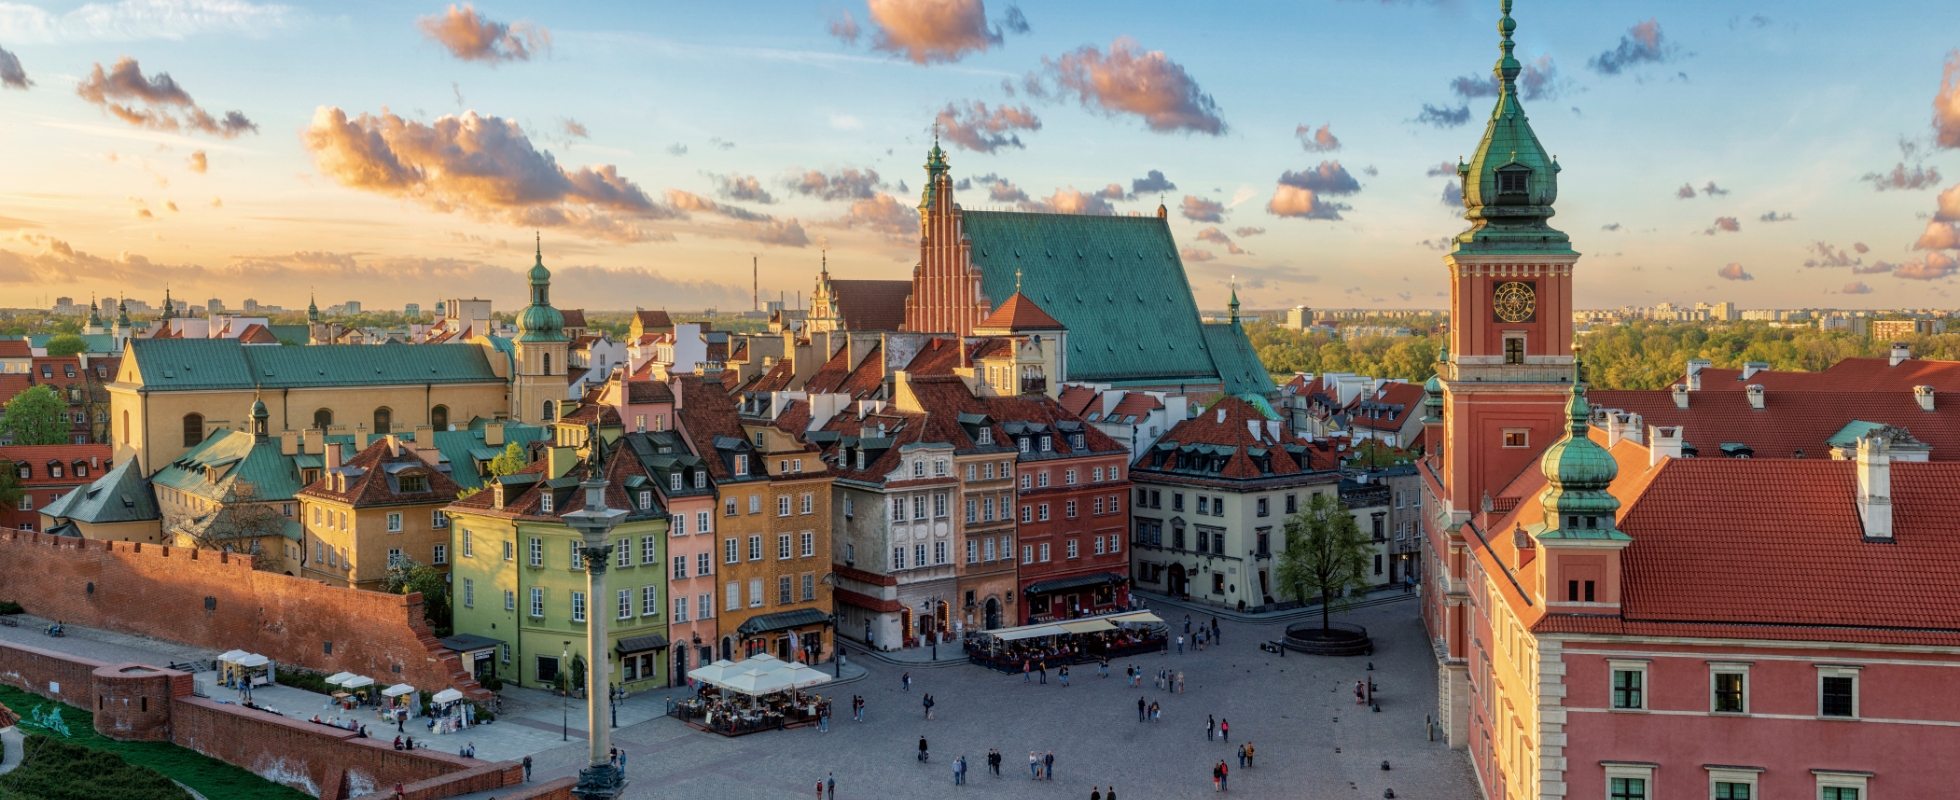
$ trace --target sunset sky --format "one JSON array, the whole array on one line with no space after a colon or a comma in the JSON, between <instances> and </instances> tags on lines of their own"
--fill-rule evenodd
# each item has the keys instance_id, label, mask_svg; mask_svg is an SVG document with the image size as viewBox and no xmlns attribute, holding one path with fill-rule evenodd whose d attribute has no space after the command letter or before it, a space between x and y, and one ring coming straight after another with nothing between
<instances>
[{"instance_id":1,"label":"sunset sky","mask_svg":"<svg viewBox=\"0 0 1960 800\"><path fill-rule=\"evenodd\" d=\"M126 0L83 4L0 2L0 306L45 306L53 297L126 292L158 303L166 282L177 299L304 305L310 288L324 305L354 298L375 309L474 295L519 305L537 229L562 307L749 308L749 259L759 255L763 294L809 292L824 247L838 277L909 278L923 160L938 119L964 207L1151 214L1163 196L1202 307L1220 308L1233 274L1249 307L1442 307L1448 287L1438 242L1464 228L1440 168L1472 153L1489 112L1498 0L1322 0L1220 3L873 0L716 3L268 3L239 0ZM1532 125L1563 167L1556 219L1580 252L1580 306L1735 300L1745 307L1953 307L1960 218L1960 2L1596 2L1519 0L1514 10Z\"/></svg>"}]
</instances>

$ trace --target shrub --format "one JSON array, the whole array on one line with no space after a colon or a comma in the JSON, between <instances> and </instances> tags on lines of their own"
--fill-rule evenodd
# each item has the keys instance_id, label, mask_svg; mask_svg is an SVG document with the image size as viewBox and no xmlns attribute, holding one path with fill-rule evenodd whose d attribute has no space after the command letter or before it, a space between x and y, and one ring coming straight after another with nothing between
<instances>
[{"instance_id":1,"label":"shrub","mask_svg":"<svg viewBox=\"0 0 1960 800\"><path fill-rule=\"evenodd\" d=\"M29 734L25 739L26 759L17 769L0 778L0 792L45 800L191 800L191 796L159 771L129 763L120 756L37 734Z\"/></svg>"},{"instance_id":2,"label":"shrub","mask_svg":"<svg viewBox=\"0 0 1960 800\"><path fill-rule=\"evenodd\" d=\"M25 608L16 602L10 601L0 600L0 615L8 615L21 614L25 613Z\"/></svg>"},{"instance_id":3,"label":"shrub","mask_svg":"<svg viewBox=\"0 0 1960 800\"><path fill-rule=\"evenodd\" d=\"M275 678L277 683L322 694L329 694L336 689L328 685L325 680L325 675L318 673L282 667L275 670Z\"/></svg>"}]
</instances>

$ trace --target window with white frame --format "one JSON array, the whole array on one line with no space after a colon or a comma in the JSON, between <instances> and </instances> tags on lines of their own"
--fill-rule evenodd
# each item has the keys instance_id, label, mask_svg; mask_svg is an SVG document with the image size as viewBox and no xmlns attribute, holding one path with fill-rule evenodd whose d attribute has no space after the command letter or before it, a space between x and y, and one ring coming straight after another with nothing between
<instances>
[{"instance_id":1,"label":"window with white frame","mask_svg":"<svg viewBox=\"0 0 1960 800\"><path fill-rule=\"evenodd\" d=\"M515 594L513 590L506 590L503 592L504 598L504 609L507 611L515 611Z\"/></svg>"},{"instance_id":2,"label":"window with white frame","mask_svg":"<svg viewBox=\"0 0 1960 800\"><path fill-rule=\"evenodd\" d=\"M1818 716L1832 718L1855 718L1859 717L1858 678L1861 667L1846 665L1817 665L1819 688Z\"/></svg>"},{"instance_id":3,"label":"window with white frame","mask_svg":"<svg viewBox=\"0 0 1960 800\"><path fill-rule=\"evenodd\" d=\"M676 555L672 557L673 571L673 578L677 580L686 578L688 560L686 555Z\"/></svg>"},{"instance_id":4,"label":"window with white frame","mask_svg":"<svg viewBox=\"0 0 1960 800\"><path fill-rule=\"evenodd\" d=\"M631 589L618 589L616 595L617 619L624 620L633 617L632 593ZM651 589L654 587L649 586L644 588Z\"/></svg>"},{"instance_id":5,"label":"window with white frame","mask_svg":"<svg viewBox=\"0 0 1960 800\"><path fill-rule=\"evenodd\" d=\"M1079 541L1072 539L1067 542L1067 559L1075 559L1079 557Z\"/></svg>"},{"instance_id":6,"label":"window with white frame","mask_svg":"<svg viewBox=\"0 0 1960 800\"><path fill-rule=\"evenodd\" d=\"M401 566L402 558L402 552L400 548L389 548L387 555L387 565L392 569Z\"/></svg>"},{"instance_id":7,"label":"window with white frame","mask_svg":"<svg viewBox=\"0 0 1960 800\"><path fill-rule=\"evenodd\" d=\"M724 557L725 563L734 564L739 562L739 540L732 537L724 540Z\"/></svg>"},{"instance_id":8,"label":"window with white frame","mask_svg":"<svg viewBox=\"0 0 1960 800\"><path fill-rule=\"evenodd\" d=\"M933 500L934 518L942 519L948 517L948 497L946 493L934 493Z\"/></svg>"},{"instance_id":9,"label":"window with white frame","mask_svg":"<svg viewBox=\"0 0 1960 800\"><path fill-rule=\"evenodd\" d=\"M696 514L696 523L695 532L697 535L711 533L711 513L707 511L698 511Z\"/></svg>"},{"instance_id":10,"label":"window with white frame","mask_svg":"<svg viewBox=\"0 0 1960 800\"><path fill-rule=\"evenodd\" d=\"M990 537L983 540L984 548L984 559L989 562L995 561L996 557L995 541Z\"/></svg>"},{"instance_id":11,"label":"window with white frame","mask_svg":"<svg viewBox=\"0 0 1960 800\"><path fill-rule=\"evenodd\" d=\"M1818 800L1867 800L1867 784L1870 777L1870 773L1843 771L1820 770L1812 769L1816 782Z\"/></svg>"},{"instance_id":12,"label":"window with white frame","mask_svg":"<svg viewBox=\"0 0 1960 800\"><path fill-rule=\"evenodd\" d=\"M750 581L749 592L749 607L762 607L765 603L765 599L763 596L763 584L761 578L752 578Z\"/></svg>"},{"instance_id":13,"label":"window with white frame","mask_svg":"<svg viewBox=\"0 0 1960 800\"><path fill-rule=\"evenodd\" d=\"M1050 543L1043 543L1039 545L1040 557L1041 562L1046 563L1050 561Z\"/></svg>"},{"instance_id":14,"label":"window with white frame","mask_svg":"<svg viewBox=\"0 0 1960 800\"><path fill-rule=\"evenodd\" d=\"M758 561L762 559L762 539L761 535L751 535L748 540L749 549L748 560L753 561Z\"/></svg>"},{"instance_id":15,"label":"window with white frame","mask_svg":"<svg viewBox=\"0 0 1960 800\"><path fill-rule=\"evenodd\" d=\"M658 551L658 539L654 536L642 536L641 541L641 564L651 564L656 562L659 556Z\"/></svg>"},{"instance_id":16,"label":"window with white frame","mask_svg":"<svg viewBox=\"0 0 1960 800\"><path fill-rule=\"evenodd\" d=\"M544 514L552 514L554 511L554 496L548 492L540 495L540 511Z\"/></svg>"},{"instance_id":17,"label":"window with white frame","mask_svg":"<svg viewBox=\"0 0 1960 800\"><path fill-rule=\"evenodd\" d=\"M792 557L792 536L789 534L778 534L778 560L786 560Z\"/></svg>"},{"instance_id":18,"label":"window with white frame","mask_svg":"<svg viewBox=\"0 0 1960 800\"><path fill-rule=\"evenodd\" d=\"M581 542L575 540L568 543L570 552L571 564L571 569L576 570L582 570L585 568L584 561L584 555Z\"/></svg>"},{"instance_id":19,"label":"window with white frame","mask_svg":"<svg viewBox=\"0 0 1960 800\"><path fill-rule=\"evenodd\" d=\"M804 531L799 534L800 545L799 548L800 557L813 557L815 554L814 541L814 531Z\"/></svg>"},{"instance_id":20,"label":"window with white frame","mask_svg":"<svg viewBox=\"0 0 1960 800\"><path fill-rule=\"evenodd\" d=\"M790 516L791 512L791 498L787 495L783 495L778 497L778 517L785 517Z\"/></svg>"},{"instance_id":21,"label":"window with white frame","mask_svg":"<svg viewBox=\"0 0 1960 800\"><path fill-rule=\"evenodd\" d=\"M714 617L713 610L713 593L703 593L698 596L697 600L698 618L702 620L712 619Z\"/></svg>"},{"instance_id":22,"label":"window with white frame","mask_svg":"<svg viewBox=\"0 0 1960 800\"><path fill-rule=\"evenodd\" d=\"M729 611L735 611L741 609L741 597L740 586L738 582L729 582L725 584L725 608Z\"/></svg>"},{"instance_id":23,"label":"window with white frame","mask_svg":"<svg viewBox=\"0 0 1960 800\"><path fill-rule=\"evenodd\" d=\"M1069 519L1073 519L1077 517L1077 500L1069 500L1065 502L1065 516Z\"/></svg>"},{"instance_id":24,"label":"window with white frame","mask_svg":"<svg viewBox=\"0 0 1960 800\"><path fill-rule=\"evenodd\" d=\"M1050 473L1044 470L1036 474L1036 486L1039 488L1047 488L1050 484Z\"/></svg>"},{"instance_id":25,"label":"window with white frame","mask_svg":"<svg viewBox=\"0 0 1960 800\"><path fill-rule=\"evenodd\" d=\"M706 488L706 482L707 476L705 470L698 470L694 473L693 486L696 490Z\"/></svg>"},{"instance_id":26,"label":"window with white frame","mask_svg":"<svg viewBox=\"0 0 1960 800\"><path fill-rule=\"evenodd\" d=\"M1031 476L1024 472L1020 477L1020 488L1024 491L1031 489Z\"/></svg>"},{"instance_id":27,"label":"window with white frame","mask_svg":"<svg viewBox=\"0 0 1960 800\"><path fill-rule=\"evenodd\" d=\"M1709 774L1711 800L1759 800L1758 782L1762 769L1708 765L1704 767Z\"/></svg>"},{"instance_id":28,"label":"window with white frame","mask_svg":"<svg viewBox=\"0 0 1960 800\"><path fill-rule=\"evenodd\" d=\"M725 501L725 516L733 517L738 515L738 498L734 496L728 496Z\"/></svg>"},{"instance_id":29,"label":"window with white frame","mask_svg":"<svg viewBox=\"0 0 1960 800\"><path fill-rule=\"evenodd\" d=\"M1075 469L1067 469L1064 474L1064 481L1065 485L1075 485L1077 482L1077 474Z\"/></svg>"},{"instance_id":30,"label":"window with white frame","mask_svg":"<svg viewBox=\"0 0 1960 800\"><path fill-rule=\"evenodd\" d=\"M1034 564L1034 548L1030 545L1023 545L1022 560L1024 564Z\"/></svg>"},{"instance_id":31,"label":"window with white frame","mask_svg":"<svg viewBox=\"0 0 1960 800\"><path fill-rule=\"evenodd\" d=\"M925 544L921 543L914 546L914 566L923 567L927 565L927 548Z\"/></svg>"},{"instance_id":32,"label":"window with white frame","mask_svg":"<svg viewBox=\"0 0 1960 800\"><path fill-rule=\"evenodd\" d=\"M1611 708L1617 710L1646 710L1646 678L1650 662L1646 660L1631 660L1609 659L1611 687Z\"/></svg>"},{"instance_id":33,"label":"window with white frame","mask_svg":"<svg viewBox=\"0 0 1960 800\"><path fill-rule=\"evenodd\" d=\"M803 573L800 578L801 592L801 601L807 602L815 600L814 577L813 573Z\"/></svg>"},{"instance_id":34,"label":"window with white frame","mask_svg":"<svg viewBox=\"0 0 1960 800\"><path fill-rule=\"evenodd\" d=\"M678 595L673 598L674 610L671 618L673 622L677 623L688 622L688 611L689 599L683 595Z\"/></svg>"},{"instance_id":35,"label":"window with white frame","mask_svg":"<svg viewBox=\"0 0 1960 800\"><path fill-rule=\"evenodd\" d=\"M758 494L753 494L749 496L748 511L749 514L757 514L761 513L761 496Z\"/></svg>"},{"instance_id":36,"label":"window with white frame","mask_svg":"<svg viewBox=\"0 0 1960 800\"><path fill-rule=\"evenodd\" d=\"M1043 503L1038 505L1037 509L1038 513L1038 519L1041 521L1048 521L1051 517L1049 504Z\"/></svg>"},{"instance_id":37,"label":"window with white frame","mask_svg":"<svg viewBox=\"0 0 1960 800\"><path fill-rule=\"evenodd\" d=\"M1711 713L1748 714L1748 680L1750 664L1743 662L1709 662L1711 699Z\"/></svg>"},{"instance_id":38,"label":"window with white frame","mask_svg":"<svg viewBox=\"0 0 1960 800\"><path fill-rule=\"evenodd\" d=\"M571 592L572 616L572 621L577 622L582 622L586 621L586 597L584 592L576 591Z\"/></svg>"},{"instance_id":39,"label":"window with white frame","mask_svg":"<svg viewBox=\"0 0 1960 800\"><path fill-rule=\"evenodd\" d=\"M947 561L947 543L943 541L934 542L934 564L945 564Z\"/></svg>"},{"instance_id":40,"label":"window with white frame","mask_svg":"<svg viewBox=\"0 0 1960 800\"><path fill-rule=\"evenodd\" d=\"M683 482L684 478L681 472L676 471L670 474L669 487L671 491L681 491L683 488Z\"/></svg>"},{"instance_id":41,"label":"window with white frame","mask_svg":"<svg viewBox=\"0 0 1960 800\"><path fill-rule=\"evenodd\" d=\"M530 593L530 616L534 618L541 618L545 616L544 593L544 589L540 587L532 587Z\"/></svg>"},{"instance_id":42,"label":"window with white frame","mask_svg":"<svg viewBox=\"0 0 1960 800\"><path fill-rule=\"evenodd\" d=\"M978 502L974 499L966 499L965 504L966 508L965 519L967 523L973 523L977 521L977 516Z\"/></svg>"},{"instance_id":43,"label":"window with white frame","mask_svg":"<svg viewBox=\"0 0 1960 800\"><path fill-rule=\"evenodd\" d=\"M707 552L696 553L696 576L704 576L712 574L712 554Z\"/></svg>"},{"instance_id":44,"label":"window with white frame","mask_svg":"<svg viewBox=\"0 0 1960 800\"><path fill-rule=\"evenodd\" d=\"M1608 800L1652 800L1651 787L1655 765L1648 763L1616 762L1601 762L1605 769Z\"/></svg>"},{"instance_id":45,"label":"window with white frame","mask_svg":"<svg viewBox=\"0 0 1960 800\"><path fill-rule=\"evenodd\" d=\"M463 598L465 607L474 607L474 591L473 579L469 578L463 579Z\"/></svg>"},{"instance_id":46,"label":"window with white frame","mask_svg":"<svg viewBox=\"0 0 1960 800\"><path fill-rule=\"evenodd\" d=\"M978 541L969 539L966 543L966 560L968 564L978 563L979 552Z\"/></svg>"},{"instance_id":47,"label":"window with white frame","mask_svg":"<svg viewBox=\"0 0 1960 800\"><path fill-rule=\"evenodd\" d=\"M391 533L401 532L403 530L402 525L402 514L398 512L391 512L386 515L387 523L387 531Z\"/></svg>"},{"instance_id":48,"label":"window with white frame","mask_svg":"<svg viewBox=\"0 0 1960 800\"><path fill-rule=\"evenodd\" d=\"M800 514L808 515L813 513L814 505L814 494L808 492L800 494L799 509Z\"/></svg>"},{"instance_id":49,"label":"window with white frame","mask_svg":"<svg viewBox=\"0 0 1960 800\"><path fill-rule=\"evenodd\" d=\"M1028 523L1033 521L1033 506L1021 506L1020 521L1023 523Z\"/></svg>"},{"instance_id":50,"label":"window with white frame","mask_svg":"<svg viewBox=\"0 0 1960 800\"><path fill-rule=\"evenodd\" d=\"M791 576L785 575L778 578L778 601L779 605L786 605L793 602L793 580Z\"/></svg>"},{"instance_id":51,"label":"window with white frame","mask_svg":"<svg viewBox=\"0 0 1960 800\"><path fill-rule=\"evenodd\" d=\"M1108 537L1108 552L1112 554L1120 552L1120 547L1121 537L1117 535L1112 535Z\"/></svg>"},{"instance_id":52,"label":"window with white frame","mask_svg":"<svg viewBox=\"0 0 1960 800\"><path fill-rule=\"evenodd\" d=\"M448 545L445 543L437 543L432 546L432 564L437 565L446 565L448 562Z\"/></svg>"},{"instance_id":53,"label":"window with white frame","mask_svg":"<svg viewBox=\"0 0 1960 800\"><path fill-rule=\"evenodd\" d=\"M542 567L543 555L542 539L538 537L533 537L529 539L529 566L534 567Z\"/></svg>"},{"instance_id":54,"label":"window with white frame","mask_svg":"<svg viewBox=\"0 0 1960 800\"><path fill-rule=\"evenodd\" d=\"M892 549L892 564L891 568L896 571L905 569L905 548L902 546L894 546Z\"/></svg>"},{"instance_id":55,"label":"window with white frame","mask_svg":"<svg viewBox=\"0 0 1960 800\"><path fill-rule=\"evenodd\" d=\"M471 531L466 529L461 532L462 555L465 557L473 557L473 537Z\"/></svg>"},{"instance_id":56,"label":"window with white frame","mask_svg":"<svg viewBox=\"0 0 1960 800\"><path fill-rule=\"evenodd\" d=\"M448 527L449 521L447 514L440 510L432 510L431 519L431 526L438 529Z\"/></svg>"},{"instance_id":57,"label":"window with white frame","mask_svg":"<svg viewBox=\"0 0 1960 800\"><path fill-rule=\"evenodd\" d=\"M653 616L658 614L660 608L659 589L655 584L641 587L641 604L643 616Z\"/></svg>"},{"instance_id":58,"label":"window with white frame","mask_svg":"<svg viewBox=\"0 0 1960 800\"><path fill-rule=\"evenodd\" d=\"M919 495L911 498L912 516L913 520L922 520L927 518L926 505L926 499L924 495Z\"/></svg>"},{"instance_id":59,"label":"window with white frame","mask_svg":"<svg viewBox=\"0 0 1960 800\"><path fill-rule=\"evenodd\" d=\"M670 515L670 534L677 537L686 535L687 522L687 518L685 514L678 513Z\"/></svg>"},{"instance_id":60,"label":"window with white frame","mask_svg":"<svg viewBox=\"0 0 1960 800\"><path fill-rule=\"evenodd\" d=\"M1094 554L1100 556L1105 554L1104 536L1096 536L1094 539Z\"/></svg>"},{"instance_id":61,"label":"window with white frame","mask_svg":"<svg viewBox=\"0 0 1960 800\"><path fill-rule=\"evenodd\" d=\"M1102 467L1097 467L1092 470L1093 482L1102 482L1104 478L1104 471Z\"/></svg>"},{"instance_id":62,"label":"window with white frame","mask_svg":"<svg viewBox=\"0 0 1960 800\"><path fill-rule=\"evenodd\" d=\"M633 565L632 557L633 553L632 539L629 537L619 540L615 547L615 566L623 568L627 568Z\"/></svg>"}]
</instances>

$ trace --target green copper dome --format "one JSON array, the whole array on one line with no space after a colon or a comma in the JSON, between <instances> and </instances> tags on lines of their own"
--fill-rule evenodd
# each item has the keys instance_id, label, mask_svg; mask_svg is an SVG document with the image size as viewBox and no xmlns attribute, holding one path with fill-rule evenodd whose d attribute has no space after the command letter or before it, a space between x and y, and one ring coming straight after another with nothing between
<instances>
[{"instance_id":1,"label":"green copper dome","mask_svg":"<svg viewBox=\"0 0 1960 800\"><path fill-rule=\"evenodd\" d=\"M1539 463L1549 483L1538 499L1544 508L1546 529L1567 537L1608 535L1614 531L1615 515L1621 504L1608 490L1617 473L1617 464L1608 451L1588 437L1590 408L1585 396L1586 388L1575 357L1575 371L1571 395L1566 406L1568 429L1566 435L1547 450Z\"/></svg>"},{"instance_id":2,"label":"green copper dome","mask_svg":"<svg viewBox=\"0 0 1960 800\"><path fill-rule=\"evenodd\" d=\"M949 172L949 166L945 158L945 153L939 143L935 126L935 140L925 165L928 173L919 207L922 211L936 204L938 178Z\"/></svg>"},{"instance_id":3,"label":"green copper dome","mask_svg":"<svg viewBox=\"0 0 1960 800\"><path fill-rule=\"evenodd\" d=\"M1537 138L1521 105L1517 82L1523 67L1513 54L1515 44L1511 38L1517 24L1510 15L1512 0L1502 0L1500 58L1492 69L1501 87L1485 132L1470 163L1458 163L1466 218L1474 227L1456 237L1456 252L1571 252L1569 237L1546 223L1554 213L1559 166Z\"/></svg>"},{"instance_id":4,"label":"green copper dome","mask_svg":"<svg viewBox=\"0 0 1960 800\"><path fill-rule=\"evenodd\" d=\"M267 407L261 399L255 397L255 400L251 407L251 418L255 420L263 420L269 418L269 412Z\"/></svg>"},{"instance_id":5,"label":"green copper dome","mask_svg":"<svg viewBox=\"0 0 1960 800\"><path fill-rule=\"evenodd\" d=\"M534 267L527 272L530 288L530 305L518 316L517 325L519 331L516 342L550 342L565 341L563 315L551 306L549 298L550 272L543 266L540 248Z\"/></svg>"}]
</instances>

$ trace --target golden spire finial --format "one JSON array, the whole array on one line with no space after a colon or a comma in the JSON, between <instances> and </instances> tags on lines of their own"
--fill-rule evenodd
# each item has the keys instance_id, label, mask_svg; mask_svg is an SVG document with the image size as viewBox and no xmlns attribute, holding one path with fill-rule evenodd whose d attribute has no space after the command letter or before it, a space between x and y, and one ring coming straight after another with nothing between
<instances>
[{"instance_id":1,"label":"golden spire finial","mask_svg":"<svg viewBox=\"0 0 1960 800\"><path fill-rule=\"evenodd\" d=\"M1017 267L1016 274L1016 291L1018 294L1021 290L1022 280L1022 270Z\"/></svg>"}]
</instances>

